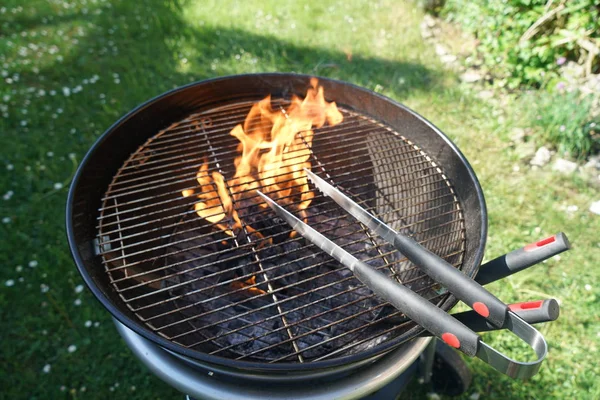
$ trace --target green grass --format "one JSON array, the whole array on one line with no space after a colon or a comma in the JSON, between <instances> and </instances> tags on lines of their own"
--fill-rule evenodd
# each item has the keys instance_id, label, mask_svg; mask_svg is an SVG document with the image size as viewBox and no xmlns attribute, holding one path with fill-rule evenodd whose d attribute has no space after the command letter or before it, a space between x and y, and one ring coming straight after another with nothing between
<instances>
[{"instance_id":1,"label":"green grass","mask_svg":"<svg viewBox=\"0 0 600 400\"><path fill-rule=\"evenodd\" d=\"M480 178L488 202L490 229L486 257L490 259L523 244L562 230L568 234L574 246L569 253L489 287L507 302L553 297L560 299L563 313L557 322L540 327L550 345L550 356L537 377L523 383L501 376L478 360L468 360L476 375L471 389L464 398L477 391L483 398L580 399L600 398L598 354L600 338L598 261L600 257L600 218L586 211L591 201L598 200L597 193L581 179L556 176L547 169L533 171L521 164L504 133L512 128L509 117L518 106L486 104L461 88L455 75L442 69L432 48L420 39L418 25L422 16L410 6L391 1L311 1L307 7L301 2L263 1L258 7L250 2L213 1L189 2L176 6L166 1L81 1L3 0L0 10L0 194L9 199L0 201L0 363L0 398L181 399L181 395L147 372L121 342L107 313L87 291L77 292L82 282L69 255L64 232L64 208L68 183L79 161L97 137L118 118L140 103L171 88L210 77L248 72L294 71L342 79L383 93L413 108L447 133L466 154ZM414 383L404 398L422 398L429 389ZM568 214L563 208L576 204L578 211ZM506 339L491 337L492 343L502 344ZM46 364L51 366L49 374L42 371Z\"/></svg>"},{"instance_id":2,"label":"green grass","mask_svg":"<svg viewBox=\"0 0 600 400\"><path fill-rule=\"evenodd\" d=\"M566 153L573 157L583 158L588 155L597 153L600 149L600 137L595 126L600 124L600 117L592 118L591 113L593 100L591 95L582 98L580 93L576 92L569 93L545 93L541 94L535 93L525 95L519 101L529 106L524 108L529 111L523 117L528 119L528 125L536 126L535 138L538 143L548 143L554 146L561 154Z\"/></svg>"}]
</instances>

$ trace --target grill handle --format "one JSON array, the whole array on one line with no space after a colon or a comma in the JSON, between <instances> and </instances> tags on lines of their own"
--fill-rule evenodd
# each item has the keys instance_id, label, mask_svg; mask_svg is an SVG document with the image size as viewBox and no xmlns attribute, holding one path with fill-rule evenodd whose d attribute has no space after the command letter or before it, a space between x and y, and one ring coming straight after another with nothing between
<instances>
[{"instance_id":1,"label":"grill handle","mask_svg":"<svg viewBox=\"0 0 600 400\"><path fill-rule=\"evenodd\" d=\"M484 285L509 276L558 254L570 249L570 243L567 237L562 231L552 236L527 245L523 247L496 258L482 265L475 279L479 284Z\"/></svg>"}]
</instances>

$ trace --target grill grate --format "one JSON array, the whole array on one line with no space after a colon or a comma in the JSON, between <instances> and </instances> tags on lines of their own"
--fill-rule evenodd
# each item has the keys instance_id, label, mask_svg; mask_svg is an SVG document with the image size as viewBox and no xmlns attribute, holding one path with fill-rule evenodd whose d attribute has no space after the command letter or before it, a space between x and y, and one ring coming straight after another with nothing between
<instances>
[{"instance_id":1,"label":"grill grate","mask_svg":"<svg viewBox=\"0 0 600 400\"><path fill-rule=\"evenodd\" d=\"M104 265L112 286L124 303L149 328L165 338L188 348L229 358L267 362L312 362L355 353L399 336L414 326L394 309L379 300L347 271L300 237L291 237L288 226L250 200L255 196L250 192L233 205L243 221L242 231L233 237L197 215L193 205L201 200L193 196L183 198L181 191L198 188L195 175L206 159L209 166L208 174L217 171L227 178L234 175L234 162L238 141L228 133L246 117L253 103L241 102L192 115L157 134L133 153L116 174L104 197L98 220L99 242ZM362 115L341 108L345 121L335 126L316 129L310 150L312 169L350 194L365 207L394 228L410 235L460 269L465 251L465 229L461 208L449 182L439 167L419 147L391 129ZM388 274L436 304L444 300L445 292L397 252L316 191L315 196L307 211L308 222L355 256ZM283 100L273 100L273 107L285 107L288 103ZM256 231L274 244L265 246ZM229 193L236 192L225 180ZM220 199L215 187L214 198Z\"/></svg>"}]
</instances>

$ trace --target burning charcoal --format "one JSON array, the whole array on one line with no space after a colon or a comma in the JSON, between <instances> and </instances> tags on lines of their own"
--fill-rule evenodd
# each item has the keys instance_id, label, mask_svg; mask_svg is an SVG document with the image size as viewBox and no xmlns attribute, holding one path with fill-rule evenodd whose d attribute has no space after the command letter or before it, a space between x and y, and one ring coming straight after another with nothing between
<instances>
[{"instance_id":1,"label":"burning charcoal","mask_svg":"<svg viewBox=\"0 0 600 400\"><path fill-rule=\"evenodd\" d=\"M173 234L167 262L171 265L169 283L171 295L177 296L175 302L187 323L173 326L182 336L180 341L227 354L262 360L277 360L299 349L306 360L321 357L336 349L350 345L368 334L370 324L384 315L380 309L373 309L382 302L354 277L351 271L301 237L290 238L290 227L275 220L270 213L262 212L258 205L251 203L238 215L248 217L246 228L235 230L236 240L222 233L213 235L195 235L191 232ZM322 204L307 209L307 220L327 236L358 258L375 268L383 267L386 263L395 263L392 268L380 268L386 274L414 271L408 262L396 263L402 256L390 245L377 238L367 236L362 226L339 209ZM426 288L431 282L420 279L418 288ZM258 244L273 236L275 240L266 245ZM273 294L263 280L268 277ZM293 346L288 331L294 335Z\"/></svg>"}]
</instances>

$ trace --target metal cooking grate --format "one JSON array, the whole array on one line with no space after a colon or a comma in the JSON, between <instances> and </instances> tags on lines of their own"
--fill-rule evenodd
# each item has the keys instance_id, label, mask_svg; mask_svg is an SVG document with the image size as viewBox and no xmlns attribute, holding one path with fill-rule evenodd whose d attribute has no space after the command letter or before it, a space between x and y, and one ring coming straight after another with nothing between
<instances>
[{"instance_id":1,"label":"metal cooking grate","mask_svg":"<svg viewBox=\"0 0 600 400\"><path fill-rule=\"evenodd\" d=\"M291 237L288 227L252 200L253 194L248 192L245 201L234 201L234 207L242 219L243 228L234 238L197 216L192 205L200 200L196 196L182 197L182 189L197 189L196 172L207 159L210 173L217 170L227 179L233 176L238 140L228 134L234 126L243 122L253 103L241 102L192 115L162 131L142 145L122 166L106 192L98 220L99 240L103 261L113 287L124 303L149 329L178 344L199 351L229 358L267 362L310 362L352 354L399 336L414 325L385 303L381 302L346 270L300 237ZM439 167L416 145L388 127L359 114L340 108L345 120L337 126L315 129L310 159L313 171L329 179L393 227L410 235L457 267L461 266L465 249L465 230L460 205L450 184ZM445 292L403 257L338 208L333 202L317 192L307 212L308 222L358 258L383 271L438 305L443 299ZM284 100L273 100L273 108L288 106ZM268 246L253 230L274 243Z\"/></svg>"}]
</instances>

